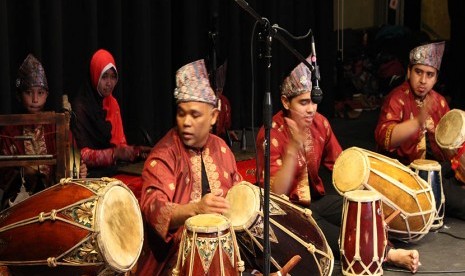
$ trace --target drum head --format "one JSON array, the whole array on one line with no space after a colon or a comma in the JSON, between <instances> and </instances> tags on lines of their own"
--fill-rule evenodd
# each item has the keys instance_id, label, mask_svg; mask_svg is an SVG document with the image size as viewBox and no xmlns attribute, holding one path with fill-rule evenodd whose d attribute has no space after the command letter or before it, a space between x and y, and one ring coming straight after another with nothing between
<instances>
[{"instance_id":1,"label":"drum head","mask_svg":"<svg viewBox=\"0 0 465 276\"><path fill-rule=\"evenodd\" d=\"M434 160L424 159L415 159L410 165L410 167L415 169L429 171L439 171L441 170L441 166L438 162Z\"/></svg>"},{"instance_id":2,"label":"drum head","mask_svg":"<svg viewBox=\"0 0 465 276\"><path fill-rule=\"evenodd\" d=\"M230 224L226 217L218 214L201 214L188 218L185 223L187 229L193 232L204 233L215 233L221 231L227 230L230 226Z\"/></svg>"},{"instance_id":3,"label":"drum head","mask_svg":"<svg viewBox=\"0 0 465 276\"><path fill-rule=\"evenodd\" d=\"M353 191L345 192L344 197L348 199L347 200L355 202L371 202L379 200L381 200L381 196L378 192L369 190L357 190Z\"/></svg>"},{"instance_id":4,"label":"drum head","mask_svg":"<svg viewBox=\"0 0 465 276\"><path fill-rule=\"evenodd\" d=\"M259 189L251 184L245 182L241 182L230 189L227 194L226 198L230 204L230 208L228 212L224 214L227 218L229 218L233 227L236 231L240 231L245 229L249 227L257 216L257 211L260 210L260 202L258 194Z\"/></svg>"},{"instance_id":5,"label":"drum head","mask_svg":"<svg viewBox=\"0 0 465 276\"><path fill-rule=\"evenodd\" d=\"M336 160L333 170L333 184L336 189L340 194L344 194L346 192L354 190L361 189L368 179L370 166L369 161L365 154L360 150L355 147L352 147L342 152Z\"/></svg>"},{"instance_id":6,"label":"drum head","mask_svg":"<svg viewBox=\"0 0 465 276\"><path fill-rule=\"evenodd\" d=\"M465 118L465 112L457 109L453 109L446 113L440 120L436 129L435 136L436 141L441 148L452 149L459 148L463 142L465 138L464 122Z\"/></svg>"},{"instance_id":7,"label":"drum head","mask_svg":"<svg viewBox=\"0 0 465 276\"><path fill-rule=\"evenodd\" d=\"M140 254L143 243L143 225L141 212L137 200L129 189L121 185L109 185L109 188L103 196L100 203L97 211L96 222L100 233L98 237L99 245L102 254L109 266L116 271L123 272L130 270L135 264Z\"/></svg>"}]
</instances>

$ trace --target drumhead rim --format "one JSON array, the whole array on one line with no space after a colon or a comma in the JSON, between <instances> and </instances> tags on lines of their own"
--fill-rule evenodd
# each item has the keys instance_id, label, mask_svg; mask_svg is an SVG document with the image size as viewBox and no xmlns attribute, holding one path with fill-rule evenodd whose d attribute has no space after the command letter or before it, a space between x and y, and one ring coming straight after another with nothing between
<instances>
[{"instance_id":1,"label":"drumhead rim","mask_svg":"<svg viewBox=\"0 0 465 276\"><path fill-rule=\"evenodd\" d=\"M447 131L454 129L449 127L451 125L450 121L452 117L457 119L460 118L463 126L465 123L465 111L458 109L452 109L447 112L439 121L435 131L435 138L436 142L442 149L446 149L451 150L459 148L464 142L465 138L465 128L463 127L451 133L451 131Z\"/></svg>"},{"instance_id":2,"label":"drumhead rim","mask_svg":"<svg viewBox=\"0 0 465 276\"><path fill-rule=\"evenodd\" d=\"M371 202L381 200L381 196L377 191L371 190L355 190L353 191L349 191L344 194L344 197L348 200L354 202Z\"/></svg>"},{"instance_id":3,"label":"drumhead rim","mask_svg":"<svg viewBox=\"0 0 465 276\"><path fill-rule=\"evenodd\" d=\"M260 204L260 188L246 181L242 181L230 188L225 198L231 203L231 207L229 212L224 214L231 222L231 224L235 231L241 232L251 227L255 222L258 218L260 212L262 212ZM231 198L233 195L238 193L242 190L243 194L245 191L248 195L247 199L248 198L254 198L244 203L249 204L247 210L250 210L247 213L248 217L240 219L241 224L238 223L238 219L237 214L233 214L234 205L234 199Z\"/></svg>"},{"instance_id":4,"label":"drumhead rim","mask_svg":"<svg viewBox=\"0 0 465 276\"><path fill-rule=\"evenodd\" d=\"M98 245L106 264L114 270L118 272L125 272L130 270L136 263L142 250L144 236L142 214L137 200L131 190L122 182L116 179L112 179L112 181L108 183L106 188L102 192L102 196L99 200L96 211L96 219L99 218L102 220L102 224L95 222L97 235ZM104 219L109 216L106 216L104 207L108 201L115 199L111 196L114 191L119 192L114 189L120 190L122 192L126 193L126 203L133 202L132 206L126 206L132 208L125 210L125 217L133 213L135 221L132 221L130 226L133 230L135 228L137 232L132 233L131 237L133 241L138 242L138 246L133 248L133 252L130 252L129 261L125 261L124 263L116 258L120 252L112 252L106 242L109 240L110 233L106 233L108 229L107 225L103 225ZM114 239L107 243L112 244L112 248L115 249ZM125 249L126 253L128 250L126 247ZM120 244L119 247L123 247Z\"/></svg>"},{"instance_id":5,"label":"drumhead rim","mask_svg":"<svg viewBox=\"0 0 465 276\"><path fill-rule=\"evenodd\" d=\"M333 185L338 193L342 195L347 192L355 190L362 189L364 185L368 181L370 166L368 158L366 154L363 149L356 147L352 147L343 151L336 160L333 169L333 174L332 181ZM351 167L356 167L361 170L361 174L351 175L354 176L350 178L345 174L340 170L346 168L349 163ZM359 160L355 160L356 157Z\"/></svg>"},{"instance_id":6,"label":"drumhead rim","mask_svg":"<svg viewBox=\"0 0 465 276\"><path fill-rule=\"evenodd\" d=\"M192 232L201 233L212 233L221 232L226 230L230 228L231 223L229 219L226 217L222 215L218 214L199 214L189 218L185 221L185 225L186 229ZM204 226L200 225L194 225L194 221L196 221L202 219L202 218L206 219L211 218L219 219L221 221L219 224L215 225Z\"/></svg>"},{"instance_id":7,"label":"drumhead rim","mask_svg":"<svg viewBox=\"0 0 465 276\"><path fill-rule=\"evenodd\" d=\"M420 170L428 170L440 171L441 169L441 165L436 160L424 159L416 159L410 163L409 167L412 168Z\"/></svg>"}]
</instances>

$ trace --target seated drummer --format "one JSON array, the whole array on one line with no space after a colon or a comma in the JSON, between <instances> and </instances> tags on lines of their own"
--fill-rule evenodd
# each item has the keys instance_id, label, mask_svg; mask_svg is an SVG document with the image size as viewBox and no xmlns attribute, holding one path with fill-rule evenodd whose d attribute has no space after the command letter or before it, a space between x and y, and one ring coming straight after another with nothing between
<instances>
[{"instance_id":1,"label":"seated drummer","mask_svg":"<svg viewBox=\"0 0 465 276\"><path fill-rule=\"evenodd\" d=\"M450 110L445 98L433 89L437 81L445 45L444 41L419 46L411 50L409 56L410 61L407 73L407 80L402 84L391 91L386 97L382 105L375 133L378 151L386 155L397 159L405 165L408 165L416 159L429 159L439 161L442 167L443 185L446 216L454 217L465 220L465 190L462 183L454 178L450 168L450 161L446 159L435 139L435 130L441 118Z\"/></svg>"},{"instance_id":2,"label":"seated drummer","mask_svg":"<svg viewBox=\"0 0 465 276\"><path fill-rule=\"evenodd\" d=\"M230 206L225 197L229 189L243 179L238 172L234 155L224 140L211 133L212 127L216 122L218 116L217 99L209 83L207 72L205 67L204 60L198 60L181 67L176 74L176 88L174 94L177 103L176 122L177 126L169 131L155 146L146 160L142 174L143 182L141 201L141 210L147 226L145 244L138 263L137 275L167 275L175 267L184 223L190 217L200 214L216 213L221 214L226 213ZM262 275L258 272L244 272L243 275ZM279 272L284 276L290 262Z\"/></svg>"},{"instance_id":3,"label":"seated drummer","mask_svg":"<svg viewBox=\"0 0 465 276\"><path fill-rule=\"evenodd\" d=\"M174 93L177 104L176 120L177 126L169 131L155 146L146 160L142 174L143 182L141 205L143 216L148 226L147 230L149 249L143 252L137 268L141 275L157 275L165 273L174 268L179 243L182 233L182 227L186 219L197 214L210 213L225 213L230 206L224 197L229 189L243 179L237 171L234 155L222 139L210 133L212 126L216 123L218 112L216 107L217 99L210 85L203 60L199 60L181 67L176 74L176 88Z\"/></svg>"},{"instance_id":4,"label":"seated drummer","mask_svg":"<svg viewBox=\"0 0 465 276\"><path fill-rule=\"evenodd\" d=\"M342 197L334 194L326 194L324 183L318 172L321 165L332 171L334 163L342 150L340 144L335 136L327 119L321 114L317 112L317 103L312 102L311 95L312 86L311 73L304 63L300 63L283 82L281 89L281 101L284 108L273 116L270 134L270 185L271 191L279 195L286 194L292 202L310 209L313 217L323 232L330 247L336 259L339 259L339 247L338 242L342 213ZM419 255L417 250L409 250L389 248L386 257L386 261L416 272L419 264ZM264 149L264 130L262 126L257 137L257 144L259 163L259 171L263 171L264 163L263 157Z\"/></svg>"},{"instance_id":5,"label":"seated drummer","mask_svg":"<svg viewBox=\"0 0 465 276\"><path fill-rule=\"evenodd\" d=\"M13 125L5 126L0 129L0 155L45 155L49 154L56 155L56 143L55 139L56 135L55 125L49 124L43 125ZM49 88L44 68L38 59L30 53L25 59L19 69L16 81L16 95L20 105L19 114L36 114L44 111L49 93ZM20 190L22 180L20 178L24 177L26 191L31 194L55 184L55 171L56 167L52 165L41 165L21 168L21 172L16 168L4 168L0 173L2 176L2 184L9 183L13 183L8 188L3 187L5 195L3 197L14 202L16 195ZM86 176L86 168L83 164L80 171L81 176ZM30 139L14 139L19 136L28 136L33 137Z\"/></svg>"},{"instance_id":6,"label":"seated drummer","mask_svg":"<svg viewBox=\"0 0 465 276\"><path fill-rule=\"evenodd\" d=\"M74 115L71 120L71 129L76 140L77 145L80 150L81 158L87 166L89 172L88 177L98 177L113 176L117 171L116 163L120 161L127 162L133 162L139 158L144 159L150 149L149 147L128 145L123 127L119 104L113 95L113 92L117 84L119 77L115 61L111 53L103 49L95 51L91 59L87 80L77 93L71 95L71 104Z\"/></svg>"}]
</instances>

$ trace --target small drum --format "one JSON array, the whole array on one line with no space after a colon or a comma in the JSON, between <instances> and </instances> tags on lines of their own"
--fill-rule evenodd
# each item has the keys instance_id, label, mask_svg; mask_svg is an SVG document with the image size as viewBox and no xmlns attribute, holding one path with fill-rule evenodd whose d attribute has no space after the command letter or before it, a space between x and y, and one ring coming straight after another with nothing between
<instances>
[{"instance_id":1,"label":"small drum","mask_svg":"<svg viewBox=\"0 0 465 276\"><path fill-rule=\"evenodd\" d=\"M237 275L244 271L244 264L241 260L234 232L228 219L221 215L215 214L201 214L188 218L185 223L185 228L183 232L179 249L176 267L173 271L172 275L187 275L191 276L202 275L222 276L231 275Z\"/></svg>"},{"instance_id":2,"label":"small drum","mask_svg":"<svg viewBox=\"0 0 465 276\"><path fill-rule=\"evenodd\" d=\"M333 170L333 184L336 190L342 195L349 191L360 189L374 190L380 193L383 204L383 209L390 237L405 241L416 241L420 239L428 233L435 216L435 200L431 187L422 179L407 167L402 164L398 161L370 151L355 147L344 150L336 160Z\"/></svg>"},{"instance_id":3,"label":"small drum","mask_svg":"<svg viewBox=\"0 0 465 276\"><path fill-rule=\"evenodd\" d=\"M276 270L280 270L288 261L296 255L300 255L302 259L291 271L291 275L331 275L334 263L333 254L322 232L312 217L310 210L291 204L288 200L270 193L270 227L269 231L271 255L271 271L273 271L273 265ZM263 226L262 189L244 181L230 188L226 197L231 205L230 212L224 215L230 219L236 233L238 243L240 247L242 256L253 267L263 269Z\"/></svg>"},{"instance_id":4,"label":"small drum","mask_svg":"<svg viewBox=\"0 0 465 276\"><path fill-rule=\"evenodd\" d=\"M465 155L463 155L465 149L464 141L465 143L465 111L457 109L452 109L445 114L440 120L435 131L435 139L437 143L446 157L452 160L452 167L456 166L455 170L457 179L465 183Z\"/></svg>"},{"instance_id":5,"label":"small drum","mask_svg":"<svg viewBox=\"0 0 465 276\"><path fill-rule=\"evenodd\" d=\"M15 276L17 270L19 274L33 275L93 275L105 273L122 273L130 270L134 267L142 249L143 239L143 225L141 213L137 200L129 189L121 182L115 179L104 178L80 180L63 179L60 183L38 193L0 213L0 264L9 266Z\"/></svg>"},{"instance_id":6,"label":"small drum","mask_svg":"<svg viewBox=\"0 0 465 276\"><path fill-rule=\"evenodd\" d=\"M409 165L411 169L430 185L434 194L436 211L435 218L432 225L431 230L437 230L443 226L443 221L445 210L445 197L443 191L442 178L441 169L441 165L436 161L432 160L420 159L415 160Z\"/></svg>"},{"instance_id":7,"label":"small drum","mask_svg":"<svg viewBox=\"0 0 465 276\"><path fill-rule=\"evenodd\" d=\"M343 275L383 275L382 264L384 260L385 251L387 243L386 232L384 224L381 200L381 196L376 191L360 190L348 192L344 194L344 201L342 219L342 224L339 242L341 254L341 262Z\"/></svg>"}]
</instances>

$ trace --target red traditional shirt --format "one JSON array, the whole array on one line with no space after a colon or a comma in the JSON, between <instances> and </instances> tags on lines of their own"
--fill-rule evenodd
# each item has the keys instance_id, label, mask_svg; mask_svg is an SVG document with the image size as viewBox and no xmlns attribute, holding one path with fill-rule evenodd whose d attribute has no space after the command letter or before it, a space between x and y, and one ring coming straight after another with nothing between
<instances>
[{"instance_id":1,"label":"red traditional shirt","mask_svg":"<svg viewBox=\"0 0 465 276\"><path fill-rule=\"evenodd\" d=\"M444 97L432 89L427 95L425 99L421 102L417 102L413 92L411 92L409 83L406 81L389 93L383 103L375 133L375 137L379 152L397 159L401 162L406 165L417 159L424 159L426 155L426 139L428 139L432 154L436 160L441 161L446 160L440 148L435 141L435 135L434 131L440 120L450 109ZM414 118L418 116L422 102L426 103L429 115L434 124L433 131L426 132L427 138L424 130L420 130L407 141L399 146L394 148L390 146L391 137L393 128L398 124Z\"/></svg>"},{"instance_id":2,"label":"red traditional shirt","mask_svg":"<svg viewBox=\"0 0 465 276\"><path fill-rule=\"evenodd\" d=\"M187 148L180 139L176 129L172 129L158 142L146 160L142 174L143 182L141 201L141 210L149 228L146 232L155 237L156 243L149 239L150 252L144 252L143 261L138 263L140 275L159 275L168 261L172 260L176 253L181 234L182 227L173 232L169 230L170 221L174 210L181 204L200 201L202 194L201 171L201 154L204 163L209 184L211 189L223 189L223 197L231 187L243 179L237 170L234 155L222 139L214 135L210 135L202 151Z\"/></svg>"},{"instance_id":3,"label":"red traditional shirt","mask_svg":"<svg viewBox=\"0 0 465 276\"><path fill-rule=\"evenodd\" d=\"M306 152L299 152L298 159L289 196L291 201L299 203L308 206L312 198L318 198L325 194L323 182L318 173L321 164L331 170L336 159L342 151L341 147L335 136L327 119L319 113L316 114L311 125L305 132L306 138L304 146ZM284 113L281 111L273 116L272 128L270 132L270 186L273 187L273 177L279 170L282 164L290 138L289 128L284 119ZM262 127L258 133L257 144L259 163L259 171L263 173L264 161L264 148L263 144L264 138L264 128Z\"/></svg>"}]
</instances>

